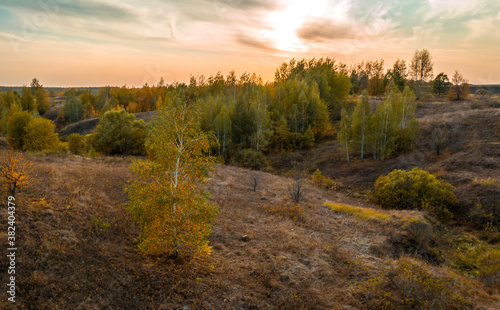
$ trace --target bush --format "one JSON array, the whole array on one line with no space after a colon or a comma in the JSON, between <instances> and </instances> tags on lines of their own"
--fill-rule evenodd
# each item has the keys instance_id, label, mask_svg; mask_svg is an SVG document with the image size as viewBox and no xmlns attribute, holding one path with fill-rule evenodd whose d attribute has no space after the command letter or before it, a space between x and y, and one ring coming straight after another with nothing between
<instances>
[{"instance_id":1,"label":"bush","mask_svg":"<svg viewBox=\"0 0 500 310\"><path fill-rule=\"evenodd\" d=\"M479 99L480 100L482 100L490 98L492 96L492 92L490 90L486 90L486 89L481 88L475 91L475 97Z\"/></svg>"},{"instance_id":2,"label":"bush","mask_svg":"<svg viewBox=\"0 0 500 310\"><path fill-rule=\"evenodd\" d=\"M363 302L363 309L473 309L472 294L469 287L465 285L461 285L454 274L439 276L432 271L411 260L404 259L390 267L387 267L387 272L382 273L380 277L373 278L363 283L358 286L357 294Z\"/></svg>"},{"instance_id":3,"label":"bush","mask_svg":"<svg viewBox=\"0 0 500 310\"><path fill-rule=\"evenodd\" d=\"M60 142L58 136L55 132L55 126L52 121L47 119L41 118L36 118L27 124L26 129L26 136L25 134L23 149L27 151L33 151L54 150L58 148Z\"/></svg>"},{"instance_id":4,"label":"bush","mask_svg":"<svg viewBox=\"0 0 500 310\"><path fill-rule=\"evenodd\" d=\"M313 180L315 185L324 189L333 189L335 185L335 182L328 177L324 177L319 169L317 169L313 174Z\"/></svg>"},{"instance_id":5,"label":"bush","mask_svg":"<svg viewBox=\"0 0 500 310\"><path fill-rule=\"evenodd\" d=\"M288 218L293 220L294 221L303 220L304 218L303 219L304 208L298 204L293 203L295 204L285 204L269 205L264 207L265 211L271 214L274 214L282 218Z\"/></svg>"},{"instance_id":6,"label":"bush","mask_svg":"<svg viewBox=\"0 0 500 310\"><path fill-rule=\"evenodd\" d=\"M245 168L249 168L251 169L258 170L270 166L266 158L262 152L251 149L245 149L240 151L236 152L232 158L233 163L241 166Z\"/></svg>"},{"instance_id":7,"label":"bush","mask_svg":"<svg viewBox=\"0 0 500 310\"><path fill-rule=\"evenodd\" d=\"M395 170L386 176L382 176L377 179L375 183L374 200L379 204L385 208L392 209L408 209L425 210L429 211L433 214L440 220L444 222L449 221L452 215L448 208L452 207L456 204L457 198L453 192L454 187L419 168L415 167L411 171Z\"/></svg>"},{"instance_id":8,"label":"bush","mask_svg":"<svg viewBox=\"0 0 500 310\"><path fill-rule=\"evenodd\" d=\"M68 136L68 148L71 153L77 155L82 155L87 153L87 144L84 137L78 133L74 133Z\"/></svg>"},{"instance_id":9,"label":"bush","mask_svg":"<svg viewBox=\"0 0 500 310\"><path fill-rule=\"evenodd\" d=\"M95 131L89 140L90 140L92 146L96 151L105 155L109 155L144 154L144 143L146 135L146 126L144 121L135 121L135 115L128 113L123 109L119 111L109 111L103 114Z\"/></svg>"},{"instance_id":10,"label":"bush","mask_svg":"<svg viewBox=\"0 0 500 310\"><path fill-rule=\"evenodd\" d=\"M10 117L7 123L7 139L8 143L11 148L19 150L23 148L24 143L24 139L26 135L27 131L26 130L26 126L31 122L32 118L31 114L26 111L17 112Z\"/></svg>"}]
</instances>

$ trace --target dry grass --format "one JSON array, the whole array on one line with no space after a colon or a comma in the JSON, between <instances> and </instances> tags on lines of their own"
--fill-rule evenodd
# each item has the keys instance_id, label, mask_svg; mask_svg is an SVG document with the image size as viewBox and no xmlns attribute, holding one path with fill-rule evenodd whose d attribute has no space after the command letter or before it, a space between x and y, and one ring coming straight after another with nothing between
<instances>
[{"instance_id":1,"label":"dry grass","mask_svg":"<svg viewBox=\"0 0 500 310\"><path fill-rule=\"evenodd\" d=\"M303 202L292 211L302 210L297 218L289 214L292 205L286 189L292 180L256 171L260 183L255 192L249 180L250 172L244 169L222 166L212 175L206 188L212 193L212 201L221 207L210 240L213 252L210 258L197 261L173 260L163 257L144 256L137 251L134 242L139 233L131 221L126 210L127 197L124 190L131 175L128 169L130 160L108 158L90 159L79 157L32 156L37 181L17 195L18 207L19 260L18 303L28 309L180 309L184 306L197 309L365 309L351 287L378 276L392 258L376 249L388 246L394 228L382 221L363 220L325 206L325 201L334 201L347 205L366 205L336 192L327 192L312 186L306 188ZM388 219L403 220L415 217L415 214L386 212ZM0 231L6 231L5 222L0 222ZM374 218L383 211L373 210ZM249 241L242 240L242 235L248 235Z\"/></svg>"},{"instance_id":2,"label":"dry grass","mask_svg":"<svg viewBox=\"0 0 500 310\"><path fill-rule=\"evenodd\" d=\"M358 207L344 204L332 203L325 203L325 205L337 211L346 213L367 221L378 221L383 222L389 220L391 217L391 215L378 210L367 208Z\"/></svg>"}]
</instances>

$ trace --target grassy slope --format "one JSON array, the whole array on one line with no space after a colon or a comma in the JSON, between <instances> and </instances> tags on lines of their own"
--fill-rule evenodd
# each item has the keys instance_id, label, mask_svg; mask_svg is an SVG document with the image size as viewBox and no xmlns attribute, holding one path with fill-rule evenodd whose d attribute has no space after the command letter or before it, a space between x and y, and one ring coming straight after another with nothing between
<instances>
[{"instance_id":1,"label":"grassy slope","mask_svg":"<svg viewBox=\"0 0 500 310\"><path fill-rule=\"evenodd\" d=\"M271 165L278 170L286 171L291 161L303 162L304 168L311 172L319 168L323 175L336 180L338 190L349 193L350 197L361 197L365 195L367 190L372 189L375 181L380 175L387 174L395 169L409 169L418 166L438 176L456 187L456 192L465 209L473 208L476 204L480 204L495 214L496 218L500 220L500 208L497 208L500 197L500 186L490 186L485 181L495 179L498 183L500 172L500 110L498 97L495 104L474 106L473 101L457 102L427 102L418 106L416 115L421 127L420 135L417 139L414 152L383 161L374 161L369 155L363 162L358 158L354 159L349 167L345 164L344 154L337 142L327 141L321 143L311 150L284 154L269 155ZM431 140L433 130L437 127L444 127L449 134L441 155L436 157ZM357 151L354 156L359 156Z\"/></svg>"},{"instance_id":2,"label":"grassy slope","mask_svg":"<svg viewBox=\"0 0 500 310\"><path fill-rule=\"evenodd\" d=\"M401 230L401 224L410 218L423 218L419 212L390 212L390 222L365 221L325 206L325 200L367 206L362 202L346 198L340 193L326 192L309 184L301 210L290 211L287 188L291 180L262 172L252 172L239 168L220 166L206 186L212 194L212 200L220 205L220 212L210 237L213 253L209 260L189 263L162 258L146 257L137 252L133 242L138 233L125 212L126 195L123 190L130 175L128 159L105 158L94 160L77 157L61 157L34 156L36 181L17 195L18 216L18 289L19 303L30 309L179 309L186 305L198 309L363 309L361 302L349 287L376 276L398 255L389 241L393 234ZM258 178L257 192L252 190L251 173ZM111 224L108 229L102 229L95 219ZM243 234L251 237L249 242L241 241ZM0 231L6 231L6 222L1 222ZM2 260L2 269L7 267Z\"/></svg>"},{"instance_id":3,"label":"grassy slope","mask_svg":"<svg viewBox=\"0 0 500 310\"><path fill-rule=\"evenodd\" d=\"M491 145L498 142L498 110L472 109L466 103L462 106L434 105L428 103L417 111L418 119L432 124L447 123L454 132L453 139L442 157L435 157L425 139L426 127L414 153L383 162L357 161L350 167L343 165L335 143L325 143L310 151L284 155L290 157L306 158L310 169L320 167L324 175L337 179L337 191L324 191L309 184L301 208L292 208L287 190L290 179L233 167L220 166L207 185L214 203L220 204L220 211L210 239L213 250L212 256L206 261L188 263L164 258L146 257L137 252L133 241L138 235L125 210L126 196L123 189L131 175L127 168L131 160L114 158L88 159L77 157L32 156L37 176L35 182L17 195L19 260L18 303L28 309L178 309L187 305L194 309L362 309L367 308L355 285L377 277L402 255L414 257L420 265L429 265L433 257L426 244L439 248L443 241L427 236L428 241L416 240L405 227L409 219L425 220L433 225L433 230L450 235L455 234L417 212L389 212L377 210L365 213L376 219L358 217L359 209L340 207L335 210L323 204L327 201L365 207L372 207L360 198L378 176L397 168L406 168L418 164L440 175L466 193L469 188L474 188L473 180L498 175L498 149ZM500 308L492 299L498 292L498 272L496 284L489 288L473 281L476 306L485 306L490 309ZM445 268L430 265L435 275L447 272ZM252 174L258 178L257 192L252 191ZM6 222L0 221L0 232L6 232ZM249 242L241 241L243 234L251 237ZM111 225L105 230L97 220ZM6 283L6 273L1 274L2 283ZM0 308L10 308L3 300ZM275 163L288 161L276 157ZM2 268L6 271L6 262L2 259ZM458 283L469 281L460 277Z\"/></svg>"}]
</instances>

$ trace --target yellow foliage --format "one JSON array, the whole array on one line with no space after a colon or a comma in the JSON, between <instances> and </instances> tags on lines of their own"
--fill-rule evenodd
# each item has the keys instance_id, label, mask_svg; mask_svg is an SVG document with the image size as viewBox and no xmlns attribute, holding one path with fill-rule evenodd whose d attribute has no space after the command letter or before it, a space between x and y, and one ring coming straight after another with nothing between
<instances>
[{"instance_id":1,"label":"yellow foliage","mask_svg":"<svg viewBox=\"0 0 500 310\"><path fill-rule=\"evenodd\" d=\"M358 207L344 204L332 203L325 203L325 205L337 211L347 213L362 219L367 220L384 221L391 218L391 215L376 211L374 209Z\"/></svg>"},{"instance_id":2,"label":"yellow foliage","mask_svg":"<svg viewBox=\"0 0 500 310\"><path fill-rule=\"evenodd\" d=\"M500 187L500 180L496 178L492 177L487 177L489 178L483 179L474 178L474 179L472 183L475 184L479 184L484 186L499 187Z\"/></svg>"},{"instance_id":3,"label":"yellow foliage","mask_svg":"<svg viewBox=\"0 0 500 310\"><path fill-rule=\"evenodd\" d=\"M29 151L33 151L54 150L58 148L60 142L58 136L55 132L55 126L52 121L42 118L36 118L29 122L26 126L26 134L24 138L24 142L23 149Z\"/></svg>"},{"instance_id":4,"label":"yellow foliage","mask_svg":"<svg viewBox=\"0 0 500 310\"><path fill-rule=\"evenodd\" d=\"M385 208L394 209L426 210L431 212L440 220L445 222L451 219L452 215L448 208L456 203L457 199L453 192L454 187L448 183L438 179L426 171L416 167L409 171L395 170L386 176L381 176L376 180L375 185L374 197L376 202Z\"/></svg>"},{"instance_id":5,"label":"yellow foliage","mask_svg":"<svg viewBox=\"0 0 500 310\"><path fill-rule=\"evenodd\" d=\"M318 168L313 174L313 180L315 184L316 185L322 188L327 189L333 189L335 185L335 182L328 177L326 177L322 175L320 170Z\"/></svg>"},{"instance_id":6,"label":"yellow foliage","mask_svg":"<svg viewBox=\"0 0 500 310\"><path fill-rule=\"evenodd\" d=\"M33 169L32 164L24 160L22 153L18 153L10 150L0 155L0 181L2 185L2 190L7 194L13 196L17 190L31 183L32 180L30 175Z\"/></svg>"},{"instance_id":7,"label":"yellow foliage","mask_svg":"<svg viewBox=\"0 0 500 310\"><path fill-rule=\"evenodd\" d=\"M197 110L177 101L161 106L146 143L149 153L149 160L140 160L135 162L131 168L135 175L134 179L128 189L129 199L129 209L142 231L138 247L146 253L155 255L166 254L175 256L181 254L192 256L207 256L211 253L207 238L211 231L210 225L213 221L217 213L217 207L208 203L208 195L198 187L206 178L214 163L214 158L207 156L210 146L210 138L201 131Z\"/></svg>"},{"instance_id":8,"label":"yellow foliage","mask_svg":"<svg viewBox=\"0 0 500 310\"><path fill-rule=\"evenodd\" d=\"M287 205L284 204L280 205L275 205L265 206L264 208L266 212L273 214L275 214L283 218L289 218L293 220L293 221L297 221L303 217L304 208L297 204Z\"/></svg>"}]
</instances>

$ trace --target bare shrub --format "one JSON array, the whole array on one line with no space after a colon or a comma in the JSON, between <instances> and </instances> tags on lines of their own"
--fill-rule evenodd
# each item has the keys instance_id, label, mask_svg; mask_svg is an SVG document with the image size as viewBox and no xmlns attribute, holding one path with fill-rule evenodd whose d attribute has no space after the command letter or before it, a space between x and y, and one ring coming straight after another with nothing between
<instances>
[{"instance_id":1,"label":"bare shrub","mask_svg":"<svg viewBox=\"0 0 500 310\"><path fill-rule=\"evenodd\" d=\"M293 181L290 185L289 183L288 192L290 197L295 203L299 203L304 194L304 187L305 183L303 177L303 173L302 169L298 164L294 163L293 176Z\"/></svg>"},{"instance_id":2,"label":"bare shrub","mask_svg":"<svg viewBox=\"0 0 500 310\"><path fill-rule=\"evenodd\" d=\"M448 139L449 133L444 126L439 126L441 127L436 127L432 132L430 136L430 140L434 149L436 153L436 155L440 155L443 148L444 148L445 144Z\"/></svg>"},{"instance_id":3,"label":"bare shrub","mask_svg":"<svg viewBox=\"0 0 500 310\"><path fill-rule=\"evenodd\" d=\"M250 175L251 179L251 184L254 192L255 190L256 192L258 184L260 180L260 175L255 173L253 173Z\"/></svg>"}]
</instances>

